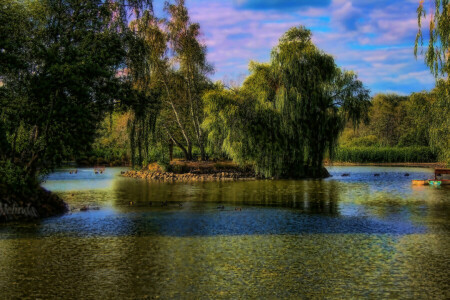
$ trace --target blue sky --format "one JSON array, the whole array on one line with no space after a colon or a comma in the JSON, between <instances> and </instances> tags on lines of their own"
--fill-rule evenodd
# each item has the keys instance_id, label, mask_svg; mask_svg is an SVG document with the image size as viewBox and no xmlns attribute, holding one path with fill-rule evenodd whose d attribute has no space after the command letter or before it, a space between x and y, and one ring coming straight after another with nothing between
<instances>
[{"instance_id":1,"label":"blue sky","mask_svg":"<svg viewBox=\"0 0 450 300\"><path fill-rule=\"evenodd\" d=\"M214 79L240 83L248 73L249 60L268 61L272 47L276 45L279 38L290 27L304 25L313 31L313 40L319 48L333 55L338 65L344 69L356 71L361 79L373 94L381 92L393 92L403 94L431 89L434 85L434 79L420 56L416 61L413 52L413 48L417 27L416 11L419 0L245 0L186 0L192 21L200 23L203 34L203 40L208 47L208 59L215 67ZM156 0L156 9L161 4Z\"/></svg>"}]
</instances>

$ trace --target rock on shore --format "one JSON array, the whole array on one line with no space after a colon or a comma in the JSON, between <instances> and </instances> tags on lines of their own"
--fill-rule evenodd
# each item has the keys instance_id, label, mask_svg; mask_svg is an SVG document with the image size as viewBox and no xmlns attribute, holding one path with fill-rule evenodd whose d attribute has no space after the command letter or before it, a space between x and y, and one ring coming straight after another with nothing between
<instances>
[{"instance_id":1,"label":"rock on shore","mask_svg":"<svg viewBox=\"0 0 450 300\"><path fill-rule=\"evenodd\" d=\"M125 177L139 178L158 181L171 182L179 182L202 181L221 181L244 180L251 180L255 179L255 175L250 172L249 173L239 172L226 172L202 173L197 173L193 172L178 174L171 172L166 172L158 171L154 172L144 171L128 171L121 175Z\"/></svg>"},{"instance_id":2,"label":"rock on shore","mask_svg":"<svg viewBox=\"0 0 450 300\"><path fill-rule=\"evenodd\" d=\"M242 167L230 161L221 161L217 162L211 161L192 161L188 162L184 161L173 161L168 168L163 170L157 163L151 163L145 168L139 171L134 170L122 173L122 176L126 177L146 179L154 181L171 182L186 182L209 181L225 181L262 179L263 178L256 175L251 165ZM319 178L325 178L330 176L326 168L323 168ZM265 178L268 179L278 179L276 178ZM303 177L307 179L311 177Z\"/></svg>"}]
</instances>

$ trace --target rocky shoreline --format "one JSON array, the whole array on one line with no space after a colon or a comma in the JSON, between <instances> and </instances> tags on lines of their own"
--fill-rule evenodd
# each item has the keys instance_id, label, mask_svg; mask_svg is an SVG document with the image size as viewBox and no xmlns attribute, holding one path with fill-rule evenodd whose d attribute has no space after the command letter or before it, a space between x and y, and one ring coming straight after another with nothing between
<instances>
[{"instance_id":1,"label":"rocky shoreline","mask_svg":"<svg viewBox=\"0 0 450 300\"><path fill-rule=\"evenodd\" d=\"M253 172L222 172L200 173L193 172L183 173L179 174L171 172L155 171L157 172L141 171L129 171L127 172L123 172L121 175L125 177L145 179L149 180L165 182L187 182L210 181L223 181L246 180L253 180L257 179Z\"/></svg>"},{"instance_id":2,"label":"rocky shoreline","mask_svg":"<svg viewBox=\"0 0 450 300\"><path fill-rule=\"evenodd\" d=\"M121 173L122 176L126 177L144 179L153 181L168 182L187 182L210 181L236 181L266 179L277 179L275 178L264 178L257 175L251 165L240 166L231 161L187 161L177 160L172 162L167 166L163 167L156 163L152 163L139 171L133 170ZM327 170L323 167L320 178L326 178L330 176ZM304 176L305 179L310 177Z\"/></svg>"}]
</instances>

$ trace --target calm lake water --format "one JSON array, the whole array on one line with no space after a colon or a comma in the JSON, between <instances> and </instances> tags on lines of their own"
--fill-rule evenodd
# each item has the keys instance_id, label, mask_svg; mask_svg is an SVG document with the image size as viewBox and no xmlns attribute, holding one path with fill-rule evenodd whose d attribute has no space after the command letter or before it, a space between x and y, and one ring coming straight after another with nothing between
<instances>
[{"instance_id":1,"label":"calm lake water","mask_svg":"<svg viewBox=\"0 0 450 300\"><path fill-rule=\"evenodd\" d=\"M74 210L69 214L44 220L37 223L0 225L0 299L27 298L99 299L124 298L134 299L157 298L196 298L204 299L227 298L383 298L450 299L450 187L411 186L411 179L424 179L432 177L432 170L423 168L359 167L329 167L332 178L321 180L300 180L179 183L157 183L117 176L123 169L111 168L104 174L95 175L92 169L82 169L75 175L63 170L50 175L44 187L59 194ZM78 211L85 204L100 210Z\"/></svg>"}]
</instances>

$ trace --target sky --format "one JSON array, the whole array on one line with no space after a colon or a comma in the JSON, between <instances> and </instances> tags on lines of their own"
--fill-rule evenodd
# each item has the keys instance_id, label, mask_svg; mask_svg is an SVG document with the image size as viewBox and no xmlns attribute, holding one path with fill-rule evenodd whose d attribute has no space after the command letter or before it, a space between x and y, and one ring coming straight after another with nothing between
<instances>
[{"instance_id":1,"label":"sky","mask_svg":"<svg viewBox=\"0 0 450 300\"><path fill-rule=\"evenodd\" d=\"M185 0L192 20L200 24L202 32L202 39L208 48L208 60L215 66L214 80L239 83L248 75L248 63L252 60L263 62L269 62L271 49L278 43L278 39L291 27L303 25L313 32L313 41L319 48L333 56L338 66L346 70L353 70L370 90L372 94L381 93L393 93L406 94L432 89L435 81L421 57L415 58L413 49L417 28L417 17L416 10L420 0L219 0ZM156 0L155 6L156 10L160 9L160 1Z\"/></svg>"}]
</instances>

